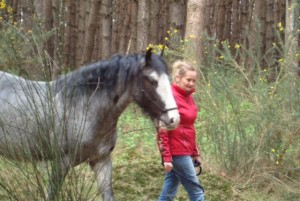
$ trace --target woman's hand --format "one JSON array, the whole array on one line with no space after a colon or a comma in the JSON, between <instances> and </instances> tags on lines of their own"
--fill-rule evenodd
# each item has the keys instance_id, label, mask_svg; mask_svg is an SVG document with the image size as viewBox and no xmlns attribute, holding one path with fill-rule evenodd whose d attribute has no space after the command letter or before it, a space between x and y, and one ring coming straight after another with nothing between
<instances>
[{"instance_id":1,"label":"woman's hand","mask_svg":"<svg viewBox=\"0 0 300 201\"><path fill-rule=\"evenodd\" d=\"M200 156L193 156L193 160L196 160L201 161Z\"/></svg>"},{"instance_id":2,"label":"woman's hand","mask_svg":"<svg viewBox=\"0 0 300 201\"><path fill-rule=\"evenodd\" d=\"M198 161L201 165L201 160L200 156L194 156L193 158L193 162L196 161Z\"/></svg>"},{"instance_id":3,"label":"woman's hand","mask_svg":"<svg viewBox=\"0 0 300 201\"><path fill-rule=\"evenodd\" d=\"M173 167L172 162L164 162L164 167L166 172L170 172L171 171Z\"/></svg>"}]
</instances>

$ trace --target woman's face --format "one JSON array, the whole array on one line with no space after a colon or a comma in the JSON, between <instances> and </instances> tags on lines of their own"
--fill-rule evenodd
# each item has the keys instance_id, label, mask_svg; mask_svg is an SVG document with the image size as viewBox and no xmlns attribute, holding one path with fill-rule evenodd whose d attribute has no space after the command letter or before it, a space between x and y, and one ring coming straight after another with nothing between
<instances>
[{"instance_id":1,"label":"woman's face","mask_svg":"<svg viewBox=\"0 0 300 201\"><path fill-rule=\"evenodd\" d=\"M196 78L197 80L197 72L195 71L187 71L182 77L176 76L176 81L177 85L183 89L184 90L188 92L189 92L195 88Z\"/></svg>"}]
</instances>

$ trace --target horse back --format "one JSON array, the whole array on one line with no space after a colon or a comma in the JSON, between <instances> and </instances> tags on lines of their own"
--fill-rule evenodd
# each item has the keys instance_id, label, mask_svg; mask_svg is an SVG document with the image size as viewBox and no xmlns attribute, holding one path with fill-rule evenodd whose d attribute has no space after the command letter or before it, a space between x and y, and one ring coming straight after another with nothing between
<instances>
[{"instance_id":1,"label":"horse back","mask_svg":"<svg viewBox=\"0 0 300 201\"><path fill-rule=\"evenodd\" d=\"M40 122L45 122L45 116L43 111L46 110L45 105L47 94L47 90L46 83L28 80L22 78L5 72L0 72L0 153L10 155L12 154L7 152L31 152L32 146L34 146L35 137L38 133L37 131L43 128L37 124Z\"/></svg>"}]
</instances>

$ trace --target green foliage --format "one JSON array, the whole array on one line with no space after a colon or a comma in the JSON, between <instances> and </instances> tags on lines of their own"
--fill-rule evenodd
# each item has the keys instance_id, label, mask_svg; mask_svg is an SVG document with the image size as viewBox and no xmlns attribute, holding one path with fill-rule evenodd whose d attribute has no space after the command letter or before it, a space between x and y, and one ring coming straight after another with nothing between
<instances>
[{"instance_id":1,"label":"green foliage","mask_svg":"<svg viewBox=\"0 0 300 201\"><path fill-rule=\"evenodd\" d=\"M300 156L300 117L300 81L294 71L297 67L292 65L299 61L295 58L296 62L290 62L280 59L278 63L277 72L274 81L269 81L270 77L274 76L273 69L267 69L263 70L262 66L256 65L249 70L242 65L237 63L237 58L244 60L243 56L252 56L251 51L243 51L242 53L232 54L229 46L226 42L222 42L222 49L218 49L215 45L216 51L220 56L209 61L206 67L202 69L203 76L197 97L201 109L198 129L200 135L199 139L201 147L208 157L215 158L222 170L226 170L226 174L233 178L239 178L243 186L251 184L260 187L266 187L268 182L276 183L271 190L287 185L289 189L295 192L299 192L299 188L293 187L300 182L297 176L294 174L300 166L299 160Z\"/></svg>"},{"instance_id":2,"label":"green foliage","mask_svg":"<svg viewBox=\"0 0 300 201\"><path fill-rule=\"evenodd\" d=\"M12 8L8 7L7 12L7 19L0 18L0 70L13 73L19 75L33 79L42 80L51 80L49 65L47 64L54 58L49 58L49 54L44 51L45 46L45 42L54 34L54 31L42 32L42 28L40 24L36 18L32 23L32 29L28 30L29 29L24 28L24 24L17 22L13 22L13 17ZM4 11L0 8L0 14Z\"/></svg>"},{"instance_id":3,"label":"green foliage","mask_svg":"<svg viewBox=\"0 0 300 201\"><path fill-rule=\"evenodd\" d=\"M154 126L150 119L148 118L143 117L142 111L140 109L137 105L130 105L128 109L122 114L118 122L118 141L121 141L124 147L124 149L136 149L136 147L144 146L143 147L143 149L146 150L150 149L151 150L156 146L155 142L156 136L156 131Z\"/></svg>"}]
</instances>

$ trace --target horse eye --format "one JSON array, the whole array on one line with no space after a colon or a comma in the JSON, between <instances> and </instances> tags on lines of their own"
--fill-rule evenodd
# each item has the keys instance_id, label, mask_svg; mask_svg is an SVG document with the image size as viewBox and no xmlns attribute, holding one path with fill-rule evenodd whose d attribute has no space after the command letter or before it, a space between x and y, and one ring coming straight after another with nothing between
<instances>
[{"instance_id":1,"label":"horse eye","mask_svg":"<svg viewBox=\"0 0 300 201\"><path fill-rule=\"evenodd\" d=\"M146 77L146 79L155 89L158 85L158 81L152 78L148 77Z\"/></svg>"},{"instance_id":2,"label":"horse eye","mask_svg":"<svg viewBox=\"0 0 300 201\"><path fill-rule=\"evenodd\" d=\"M156 88L158 86L158 82L156 80L152 80L150 81L152 86Z\"/></svg>"}]
</instances>

